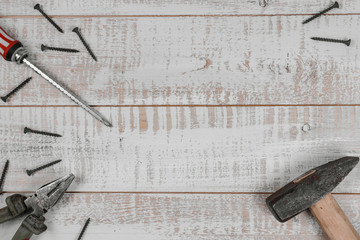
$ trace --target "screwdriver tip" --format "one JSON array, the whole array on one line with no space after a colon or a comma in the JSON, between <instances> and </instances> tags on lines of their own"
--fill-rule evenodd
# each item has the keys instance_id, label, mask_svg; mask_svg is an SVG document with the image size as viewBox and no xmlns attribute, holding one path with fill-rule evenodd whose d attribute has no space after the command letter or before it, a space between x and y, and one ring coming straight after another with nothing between
<instances>
[{"instance_id":1,"label":"screwdriver tip","mask_svg":"<svg viewBox=\"0 0 360 240\"><path fill-rule=\"evenodd\" d=\"M113 127L111 123L108 121L104 119L102 120L104 121L102 121L104 125L106 125L108 127Z\"/></svg>"}]
</instances>

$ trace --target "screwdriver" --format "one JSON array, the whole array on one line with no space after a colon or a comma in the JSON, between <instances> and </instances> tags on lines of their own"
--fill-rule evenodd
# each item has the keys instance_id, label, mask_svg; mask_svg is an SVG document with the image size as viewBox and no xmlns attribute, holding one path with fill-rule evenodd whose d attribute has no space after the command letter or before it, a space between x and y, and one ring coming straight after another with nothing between
<instances>
[{"instance_id":1,"label":"screwdriver","mask_svg":"<svg viewBox=\"0 0 360 240\"><path fill-rule=\"evenodd\" d=\"M80 106L89 113L96 119L101 122L108 127L112 127L112 124L107 120L98 112L93 108L91 107L84 101L72 91L63 84L54 79L50 77L37 67L33 64L27 59L28 55L28 51L24 48L21 42L17 40L15 40L6 33L3 28L0 27L0 54L5 60L13 62L20 64L24 63L37 73L67 96L73 101Z\"/></svg>"}]
</instances>

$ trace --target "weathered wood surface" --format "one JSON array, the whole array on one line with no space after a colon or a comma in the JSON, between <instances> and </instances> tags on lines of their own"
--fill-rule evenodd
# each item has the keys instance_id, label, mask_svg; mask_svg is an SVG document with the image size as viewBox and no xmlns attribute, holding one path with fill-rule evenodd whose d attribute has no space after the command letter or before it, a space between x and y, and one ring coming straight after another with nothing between
<instances>
[{"instance_id":1,"label":"weathered wood surface","mask_svg":"<svg viewBox=\"0 0 360 240\"><path fill-rule=\"evenodd\" d=\"M270 4L264 8L258 5L263 0L228 0L224 1L212 0L202 1L204 0L193 0L189 1L177 0L146 1L128 0L118 0L114 1L104 0L90 0L86 1L76 0L53 0L51 1L37 1L42 5L44 10L52 15L141 15L145 16L150 15L168 15L166 16L177 15L261 15L284 14L313 14L331 5L331 1L325 0L314 1L312 0L272 0ZM35 1L19 0L1 0L0 16L21 15L34 15L38 17L39 13L33 9ZM356 0L341 1L342 8L334 10L331 14L348 14L360 12L360 3Z\"/></svg>"},{"instance_id":2,"label":"weathered wood surface","mask_svg":"<svg viewBox=\"0 0 360 240\"><path fill-rule=\"evenodd\" d=\"M49 231L35 239L75 239L87 217L93 218L85 239L272 239L325 239L314 219L306 212L287 224L279 224L265 207L266 192L272 192L310 168L346 155L359 156L360 116L359 106L300 106L294 107L258 105L360 105L360 99L358 26L360 1L349 0L340 8L306 26L300 23L311 14L329 6L329 1L297 0L274 0L265 8L259 7L259 0L200 1L163 0L159 1L52 0L39 2L44 8L65 29L66 34L60 34L33 9L35 2L22 0L1 0L0 25L22 41L30 52L33 61L76 91L91 104L101 106L100 111L115 124L112 130L103 126L77 107L61 106L73 104L55 89L24 67L2 61L0 65L0 95L4 94L27 77L33 75L35 79L7 104L0 104L0 168L7 158L11 160L4 188L7 192L28 192L57 177L73 172L77 178L63 200L47 215ZM360 230L360 201L359 168L358 166L335 191L339 193L351 193L335 196L357 230ZM76 26L80 28L100 61L96 64L86 52L71 29ZM39 50L42 43L54 46L79 48L82 52L78 55L49 52L43 53ZM313 36L340 38L350 38L354 41L350 47L310 41ZM56 132L65 135L60 139L22 134L23 126ZM30 177L25 175L25 170L59 158L63 159L62 163ZM10 239L22 220L0 225L1 238ZM224 105L215 107L191 107L186 105ZM313 129L305 133L302 128L308 122ZM256 105L251 107L229 106L225 105ZM170 105L165 107L154 107L145 105ZM0 197L1 204L8 193ZM36 104L42 107L25 107Z\"/></svg>"},{"instance_id":3,"label":"weathered wood surface","mask_svg":"<svg viewBox=\"0 0 360 240\"><path fill-rule=\"evenodd\" d=\"M11 160L10 168L5 187L5 191L32 191L33 187L71 172L78 177L71 190L100 192L104 191L157 192L271 192L308 170L319 165L344 156L359 156L360 116L360 107L342 107L165 107L107 107L99 108L100 112L112 121L114 128L106 128L80 108L58 107L0 108L0 147L2 163L7 159ZM360 167L357 167L336 190L337 192L360 193L360 186L358 179ZM60 164L30 177L25 176L25 170L59 158L64 160ZM63 138L54 138L22 133L24 126L63 134ZM312 130L308 132L301 131L305 123L311 124Z\"/></svg>"},{"instance_id":4,"label":"weathered wood surface","mask_svg":"<svg viewBox=\"0 0 360 240\"><path fill-rule=\"evenodd\" d=\"M193 240L202 239L206 240L213 239L239 239L296 240L302 239L319 240L325 240L316 222L308 212L304 212L288 222L283 224L278 222L268 210L265 204L265 198L269 195L259 194L226 194L222 195L214 194L128 194L115 193L105 194L66 194L56 207L46 215L48 231L36 238L40 240L45 239L61 240L66 239L76 239L84 223L89 216L92 220L83 239L92 240L105 239L110 240L127 239L131 240L138 239L160 240L164 239L189 239ZM360 195L334 195L336 199L356 229L360 231ZM0 224L0 231L5 239L11 239L12 235L20 224L22 219ZM0 197L2 203L6 195Z\"/></svg>"},{"instance_id":5,"label":"weathered wood surface","mask_svg":"<svg viewBox=\"0 0 360 240\"><path fill-rule=\"evenodd\" d=\"M98 105L252 105L315 104L360 104L360 79L358 26L360 15L340 15L329 18L320 18L317 24L302 25L303 16L227 17L188 17L164 18L154 17L140 18L136 17L124 18L73 18L57 19L58 23L66 30L66 34L59 34L50 24L44 24L44 19L35 18L15 19L1 19L0 24L21 40L32 54L33 61L76 91L91 104ZM36 76L34 80L17 96L13 98L10 104L19 105L68 105L73 103L45 81ZM3 94L27 77L35 74L24 66L3 62L0 66L0 85ZM99 59L97 63L91 59L75 34L70 31L75 26L79 26ZM68 54L53 52L41 52L39 46L43 43L54 46L73 47L81 50L81 54ZM339 44L316 42L309 38L314 36L341 38L351 38L354 43L349 47Z\"/></svg>"}]
</instances>

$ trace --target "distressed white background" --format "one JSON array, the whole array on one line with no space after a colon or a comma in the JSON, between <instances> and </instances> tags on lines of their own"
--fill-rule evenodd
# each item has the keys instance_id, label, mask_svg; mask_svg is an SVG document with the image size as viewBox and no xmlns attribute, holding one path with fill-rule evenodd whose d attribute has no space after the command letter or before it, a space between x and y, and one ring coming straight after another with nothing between
<instances>
[{"instance_id":1,"label":"distressed white background","mask_svg":"<svg viewBox=\"0 0 360 240\"><path fill-rule=\"evenodd\" d=\"M283 225L278 223L265 207L265 197L310 168L347 155L360 156L360 111L359 24L360 3L356 0L341 1L343 7L306 25L301 24L304 19L329 5L329 1L297 0L274 0L264 9L257 0L228 1L172 0L150 1L63 0L39 1L43 7L66 32L61 34L33 9L36 1L14 0L0 0L0 25L22 42L31 53L30 58L38 65L69 86L110 120L114 126L110 129L99 123L26 67L3 61L0 65L0 94L4 95L27 77L33 76L33 80L6 104L0 104L0 169L8 158L11 163L4 187L6 193L0 196L1 204L12 193L30 193L45 183L71 172L77 177L66 195L47 216L48 231L32 239L76 239L87 217L93 219L83 239L188 239L324 239L321 230L307 211ZM356 228L360 231L360 170L359 166L337 187L335 197ZM100 61L94 62L71 30L77 25ZM24 126L63 134L62 139L22 134ZM10 239L23 219L19 219L0 225L1 238ZM29 177L24 171L55 159L63 159L62 163ZM41 45L78 48L82 53L76 54L39 51ZM351 46L311 41L312 36L352 39ZM302 132L302 125L311 124L312 131Z\"/></svg>"}]
</instances>

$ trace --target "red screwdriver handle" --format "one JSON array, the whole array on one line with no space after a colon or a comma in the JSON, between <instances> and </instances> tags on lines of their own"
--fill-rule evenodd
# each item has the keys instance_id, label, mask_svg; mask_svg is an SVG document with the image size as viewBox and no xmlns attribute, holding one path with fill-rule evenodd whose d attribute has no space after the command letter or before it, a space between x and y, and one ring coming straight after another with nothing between
<instances>
[{"instance_id":1,"label":"red screwdriver handle","mask_svg":"<svg viewBox=\"0 0 360 240\"><path fill-rule=\"evenodd\" d=\"M15 54L18 49L23 47L23 46L20 41L14 39L7 34L4 29L0 27L0 54L5 60L10 61L14 61L13 55Z\"/></svg>"}]
</instances>

